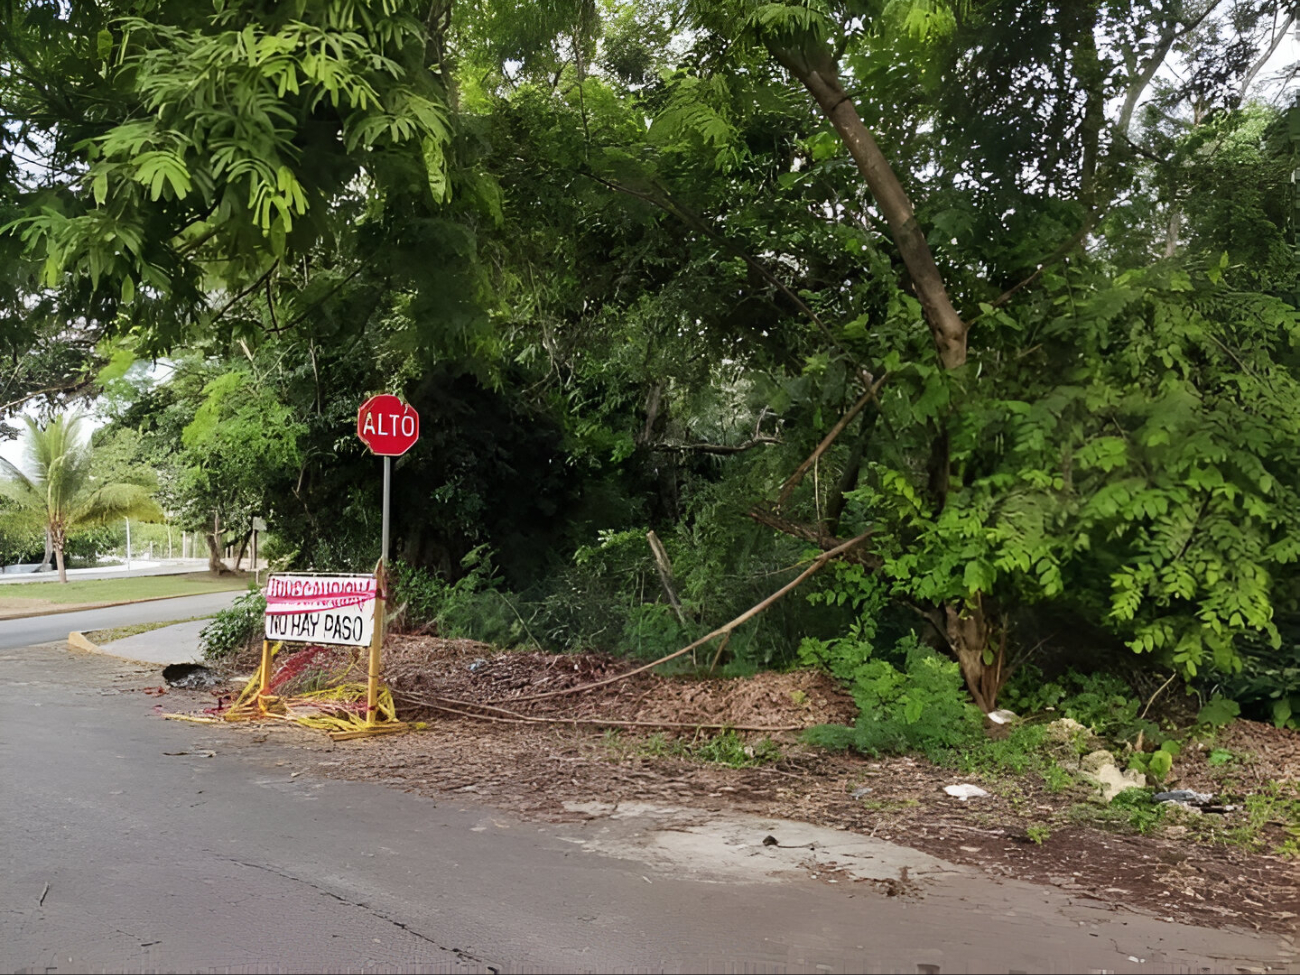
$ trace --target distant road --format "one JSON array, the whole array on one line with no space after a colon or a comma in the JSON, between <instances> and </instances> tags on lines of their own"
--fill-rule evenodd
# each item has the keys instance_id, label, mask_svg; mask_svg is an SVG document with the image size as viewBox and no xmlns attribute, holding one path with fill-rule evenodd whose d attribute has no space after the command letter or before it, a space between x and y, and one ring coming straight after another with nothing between
<instances>
[{"instance_id":1,"label":"distant road","mask_svg":"<svg viewBox=\"0 0 1300 975\"><path fill-rule=\"evenodd\" d=\"M155 600L133 604L16 619L0 620L0 649L12 649L65 639L70 631L84 631L142 623L184 619L212 614L231 605L235 599L244 594L242 590Z\"/></svg>"}]
</instances>

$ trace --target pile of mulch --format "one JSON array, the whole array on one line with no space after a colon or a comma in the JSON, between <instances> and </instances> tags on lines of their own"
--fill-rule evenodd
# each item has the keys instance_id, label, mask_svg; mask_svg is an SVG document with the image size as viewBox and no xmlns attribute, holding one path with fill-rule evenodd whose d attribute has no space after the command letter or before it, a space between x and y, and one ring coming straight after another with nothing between
<instances>
[{"instance_id":1,"label":"pile of mulch","mask_svg":"<svg viewBox=\"0 0 1300 975\"><path fill-rule=\"evenodd\" d=\"M857 711L850 697L831 677L817 672L762 673L751 678L705 679L660 676L646 670L592 689L535 699L540 695L569 692L636 671L636 662L596 653L554 655L536 652L501 651L482 643L425 636L393 635L385 647L384 676L405 718L474 714L503 724L526 719L616 725L689 729L703 724L775 731L796 731L821 723L852 723Z\"/></svg>"}]
</instances>

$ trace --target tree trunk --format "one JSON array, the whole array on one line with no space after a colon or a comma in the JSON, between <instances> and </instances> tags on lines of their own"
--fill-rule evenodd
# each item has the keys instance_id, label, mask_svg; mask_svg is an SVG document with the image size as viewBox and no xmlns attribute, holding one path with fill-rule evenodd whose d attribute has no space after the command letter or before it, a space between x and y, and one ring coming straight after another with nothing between
<instances>
[{"instance_id":1,"label":"tree trunk","mask_svg":"<svg viewBox=\"0 0 1300 975\"><path fill-rule=\"evenodd\" d=\"M55 559L60 583L67 583L64 549L65 538L62 528L56 528L49 532L49 540Z\"/></svg>"},{"instance_id":2,"label":"tree trunk","mask_svg":"<svg viewBox=\"0 0 1300 975\"><path fill-rule=\"evenodd\" d=\"M775 58L808 89L849 150L887 222L906 267L932 333L941 363L948 369L958 368L966 362L968 326L955 309L909 200L895 173L838 81L838 67L830 51L819 44L797 49L784 47L770 40L767 46Z\"/></svg>"},{"instance_id":3,"label":"tree trunk","mask_svg":"<svg viewBox=\"0 0 1300 975\"><path fill-rule=\"evenodd\" d=\"M209 551L209 571L216 575L227 574L231 572L222 559L220 517L218 513L214 512L213 523L213 530L205 535Z\"/></svg>"},{"instance_id":4,"label":"tree trunk","mask_svg":"<svg viewBox=\"0 0 1300 975\"><path fill-rule=\"evenodd\" d=\"M1005 641L992 648L992 628L981 601L977 600L975 607L965 607L950 603L945 606L947 638L975 704L986 714L996 708L998 694L1005 679L1004 669ZM986 655L992 658L988 663Z\"/></svg>"},{"instance_id":5,"label":"tree trunk","mask_svg":"<svg viewBox=\"0 0 1300 975\"><path fill-rule=\"evenodd\" d=\"M1097 4L1079 4L1079 16L1077 40L1075 48L1076 76L1085 89L1085 107L1079 133L1082 150L1080 169L1080 199L1089 210L1094 206L1100 153L1100 136L1105 123L1105 71L1096 45Z\"/></svg>"},{"instance_id":6,"label":"tree trunk","mask_svg":"<svg viewBox=\"0 0 1300 975\"><path fill-rule=\"evenodd\" d=\"M956 311L909 200L899 180L838 79L838 63L826 44L806 37L788 43L774 36L764 39L771 54L807 88L848 149L886 221L906 267L931 332L943 368L954 370L966 364L968 325ZM986 713L996 706L997 693L1005 679L1002 649L990 651L991 629L978 600L973 610L962 599L941 606L947 629L945 636L975 702ZM947 496L951 452L945 423L941 422L932 447L928 485L940 509ZM1097 130L1090 136L1094 141L1084 168L1096 169L1096 142L1100 134L1097 115L1101 102L1091 102L1088 124Z\"/></svg>"},{"instance_id":7,"label":"tree trunk","mask_svg":"<svg viewBox=\"0 0 1300 975\"><path fill-rule=\"evenodd\" d=\"M1169 211L1169 217L1166 230L1166 239L1163 255L1166 259L1174 257L1177 251L1181 226L1181 205L1176 201L1171 201Z\"/></svg>"},{"instance_id":8,"label":"tree trunk","mask_svg":"<svg viewBox=\"0 0 1300 975\"><path fill-rule=\"evenodd\" d=\"M247 550L248 545L252 535L251 530L242 536L235 560L234 571L238 572L243 558Z\"/></svg>"}]
</instances>

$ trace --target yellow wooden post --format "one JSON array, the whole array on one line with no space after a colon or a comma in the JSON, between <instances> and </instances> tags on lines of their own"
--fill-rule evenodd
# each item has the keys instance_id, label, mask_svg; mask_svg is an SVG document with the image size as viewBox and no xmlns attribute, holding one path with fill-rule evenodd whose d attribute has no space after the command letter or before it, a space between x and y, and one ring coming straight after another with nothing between
<instances>
[{"instance_id":1,"label":"yellow wooden post","mask_svg":"<svg viewBox=\"0 0 1300 975\"><path fill-rule=\"evenodd\" d=\"M272 658L270 640L263 639L263 643L260 674L260 679L259 696L266 694L270 684Z\"/></svg>"},{"instance_id":2,"label":"yellow wooden post","mask_svg":"<svg viewBox=\"0 0 1300 975\"><path fill-rule=\"evenodd\" d=\"M375 568L376 586L376 597L374 605L374 623L369 655L366 722L369 727L377 724L379 679L381 666L381 650L384 636L386 576L382 559Z\"/></svg>"}]
</instances>

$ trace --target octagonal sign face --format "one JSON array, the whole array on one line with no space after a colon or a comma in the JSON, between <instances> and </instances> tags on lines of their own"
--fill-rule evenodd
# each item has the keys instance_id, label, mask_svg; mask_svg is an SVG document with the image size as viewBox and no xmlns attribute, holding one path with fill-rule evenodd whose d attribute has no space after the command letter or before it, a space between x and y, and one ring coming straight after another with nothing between
<instances>
[{"instance_id":1,"label":"octagonal sign face","mask_svg":"<svg viewBox=\"0 0 1300 975\"><path fill-rule=\"evenodd\" d=\"M359 408L357 420L357 434L373 454L381 456L400 456L409 450L419 438L419 415L413 408L392 394L380 394L370 398Z\"/></svg>"}]
</instances>

